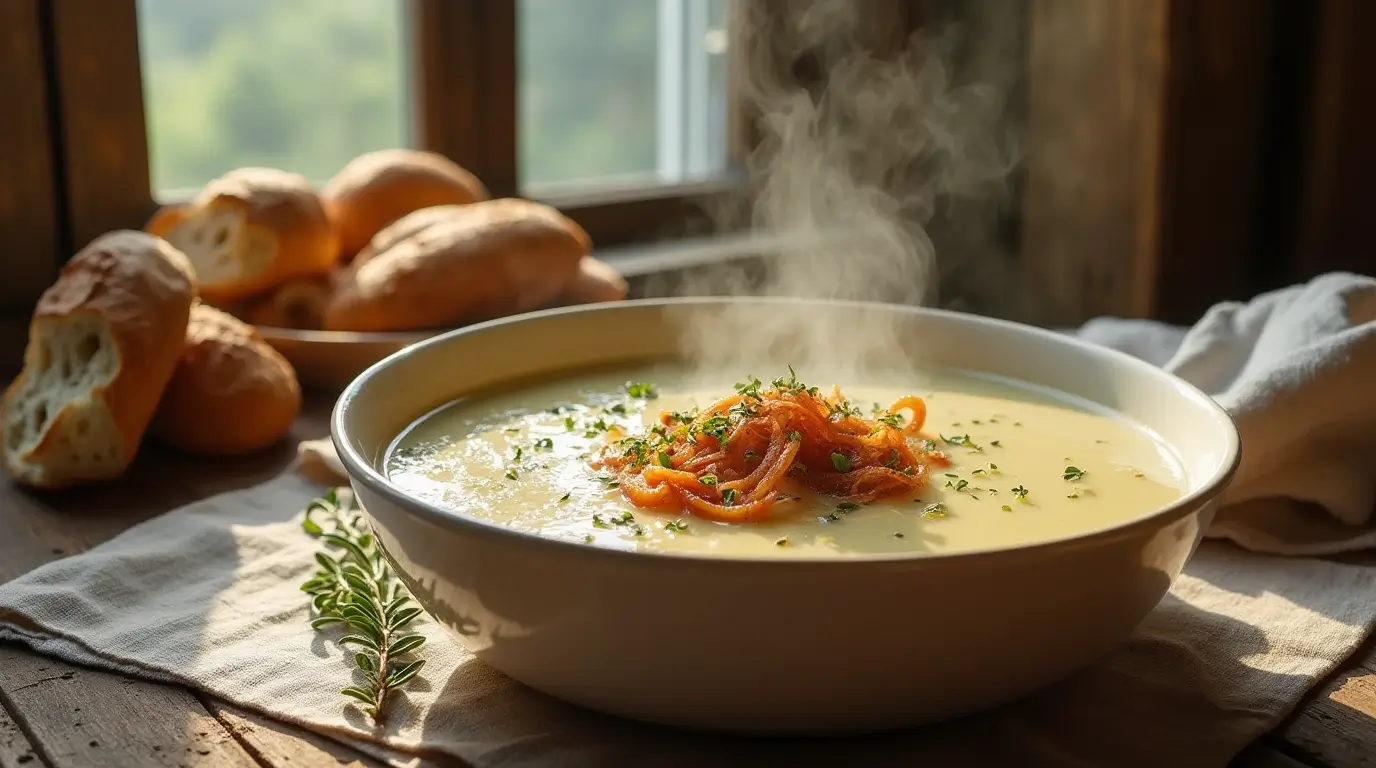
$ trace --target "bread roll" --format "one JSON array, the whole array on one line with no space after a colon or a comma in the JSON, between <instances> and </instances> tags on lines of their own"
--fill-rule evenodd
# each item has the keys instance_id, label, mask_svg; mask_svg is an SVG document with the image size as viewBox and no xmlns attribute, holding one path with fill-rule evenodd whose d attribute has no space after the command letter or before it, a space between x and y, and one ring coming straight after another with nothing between
<instances>
[{"instance_id":1,"label":"bread roll","mask_svg":"<svg viewBox=\"0 0 1376 768\"><path fill-rule=\"evenodd\" d=\"M435 206L467 204L488 199L489 192L473 174L440 154L410 149L389 149L364 154L351 161L323 188L322 195L329 215L340 235L342 253L347 260L365 247L377 233L393 222L419 209Z\"/></svg>"},{"instance_id":2,"label":"bread roll","mask_svg":"<svg viewBox=\"0 0 1376 768\"><path fill-rule=\"evenodd\" d=\"M586 256L580 261L578 273L557 300L556 304L562 306L617 301L624 300L628 294L628 285L626 281L615 268L591 256Z\"/></svg>"},{"instance_id":3,"label":"bread roll","mask_svg":"<svg viewBox=\"0 0 1376 768\"><path fill-rule=\"evenodd\" d=\"M231 455L251 452L270 446L287 434L301 407L302 397L297 377L291 365L250 326L228 314L199 303L192 310L181 355L156 411L149 433L160 442L180 451L201 455Z\"/></svg>"},{"instance_id":4,"label":"bread roll","mask_svg":"<svg viewBox=\"0 0 1376 768\"><path fill-rule=\"evenodd\" d=\"M336 276L332 274L288 281L246 308L231 313L258 326L307 330L318 330L322 328L324 311L329 299Z\"/></svg>"},{"instance_id":5,"label":"bread roll","mask_svg":"<svg viewBox=\"0 0 1376 768\"><path fill-rule=\"evenodd\" d=\"M290 279L326 274L337 261L339 249L337 236L314 189L303 176L269 168L241 168L209 182L189 205L159 210L144 229L165 238L188 256L196 273L203 298L214 303L231 303L261 294Z\"/></svg>"},{"instance_id":6,"label":"bread roll","mask_svg":"<svg viewBox=\"0 0 1376 768\"><path fill-rule=\"evenodd\" d=\"M22 484L53 489L120 476L134 458L156 406L181 353L196 286L188 259L162 239L141 232L119 231L99 237L66 263L57 281L41 296L32 319L23 370L4 394L3 408L5 469Z\"/></svg>"},{"instance_id":7,"label":"bread roll","mask_svg":"<svg viewBox=\"0 0 1376 768\"><path fill-rule=\"evenodd\" d=\"M378 234L372 242L389 247L377 249L345 271L326 309L323 326L329 330L362 331L391 331L441 328L467 321L527 311L550 303L570 284L591 244L587 235L579 226L548 206L521 199L502 199L461 206L422 210L410 215L425 219L426 226L414 227L406 216ZM394 237L394 230L408 230L406 237Z\"/></svg>"}]
</instances>

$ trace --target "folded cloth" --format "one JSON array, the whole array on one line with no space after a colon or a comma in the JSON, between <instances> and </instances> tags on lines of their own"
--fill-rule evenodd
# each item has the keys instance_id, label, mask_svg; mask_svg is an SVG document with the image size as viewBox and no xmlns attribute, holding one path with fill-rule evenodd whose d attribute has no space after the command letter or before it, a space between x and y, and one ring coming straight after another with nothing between
<instances>
[{"instance_id":1,"label":"folded cloth","mask_svg":"<svg viewBox=\"0 0 1376 768\"><path fill-rule=\"evenodd\" d=\"M320 732L399 765L425 753L449 754L476 766L1001 764L1061 766L1220 766L1284 718L1311 686L1353 653L1376 621L1376 568L1251 553L1225 541L1204 543L1159 607L1112 653L1058 686L1016 704L949 724L882 736L820 740L759 740L689 735L601 716L546 698L485 667L430 621L416 625L427 637L425 670L396 696L384 727L373 727L337 691L353 682L348 661L330 635L309 629L307 601L297 587L312 573L315 541L301 531L299 510L325 487L310 479L338 482L338 464L327 440L303 444L300 468L257 487L204 500L138 526L86 553L56 561L0 587L0 637L70 661L150 679L183 683L243 707ZM1351 392L1350 371L1371 371L1370 314L1371 280L1336 275L1244 305L1217 308L1190 331L1099 320L1084 334L1170 366L1213 392L1237 415L1249 453L1215 534L1258 548L1298 551L1345 550L1369 540L1370 509L1361 510L1360 464L1338 448L1359 451L1370 435L1342 426L1347 417L1370 420L1369 402L1308 403L1306 381L1327 401ZM1301 462L1344 493L1305 478L1278 479L1279 456ZM1322 509L1336 521L1326 538L1300 540L1324 525ZM1310 429L1267 424L1281 418L1314 421ZM1313 462L1295 457L1282 440L1317 454Z\"/></svg>"},{"instance_id":2,"label":"folded cloth","mask_svg":"<svg viewBox=\"0 0 1376 768\"><path fill-rule=\"evenodd\" d=\"M1209 535L1232 540L1251 550L1285 554L1326 554L1376 547L1376 527L1371 524L1376 501L1376 294L1376 279L1335 272L1302 285L1265 294L1248 303L1217 304L1189 331L1148 321L1105 318L1089 322L1077 332L1081 338L1125 351L1167 369L1211 395L1232 414L1242 437L1242 462Z\"/></svg>"}]
</instances>

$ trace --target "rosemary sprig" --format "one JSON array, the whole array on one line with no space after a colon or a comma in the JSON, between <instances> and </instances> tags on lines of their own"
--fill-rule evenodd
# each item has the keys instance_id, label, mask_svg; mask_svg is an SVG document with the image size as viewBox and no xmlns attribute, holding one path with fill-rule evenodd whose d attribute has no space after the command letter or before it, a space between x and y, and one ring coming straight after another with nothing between
<instances>
[{"instance_id":1,"label":"rosemary sprig","mask_svg":"<svg viewBox=\"0 0 1376 768\"><path fill-rule=\"evenodd\" d=\"M425 663L421 658L402 662L398 658L414 652L426 641L424 636L405 630L423 611L411 604L410 595L392 571L376 545L348 487L340 487L311 502L304 511L303 530L323 543L325 548L314 555L320 568L300 588L311 596L313 612L312 627L318 630L341 623L351 632L337 639L341 645L357 647L352 659L367 680L367 687L349 686L340 693L359 702L364 712L378 724L384 720L388 693L414 678Z\"/></svg>"}]
</instances>

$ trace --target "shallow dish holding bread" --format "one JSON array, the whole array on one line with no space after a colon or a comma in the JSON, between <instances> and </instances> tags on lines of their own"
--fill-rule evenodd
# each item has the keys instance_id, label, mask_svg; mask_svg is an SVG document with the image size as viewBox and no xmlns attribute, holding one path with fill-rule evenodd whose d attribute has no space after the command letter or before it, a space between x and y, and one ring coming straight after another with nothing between
<instances>
[{"instance_id":1,"label":"shallow dish holding bread","mask_svg":"<svg viewBox=\"0 0 1376 768\"><path fill-rule=\"evenodd\" d=\"M473 326L418 343L372 367L346 389L331 420L336 447L385 550L422 605L483 661L540 691L605 712L680 726L752 732L863 731L929 722L995 706L1061 679L1123 639L1163 596L1202 536L1238 458L1237 434L1226 413L1201 392L1145 363L1050 332L956 313L857 303L751 299L648 300L548 311ZM768 344L732 359L706 356L699 328L729 314L741 329L769 329ZM852 329L851 343L870 347L863 366L802 329ZM830 390L832 384L864 395L910 394L861 409ZM659 393L634 381L621 392L605 390L622 375L669 375ZM748 346L719 334L724 348Z\"/></svg>"}]
</instances>

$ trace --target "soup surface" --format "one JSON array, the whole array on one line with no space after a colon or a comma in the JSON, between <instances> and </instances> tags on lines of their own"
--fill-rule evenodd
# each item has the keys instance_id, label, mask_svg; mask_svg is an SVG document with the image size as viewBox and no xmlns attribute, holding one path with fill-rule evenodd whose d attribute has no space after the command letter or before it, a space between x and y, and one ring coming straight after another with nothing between
<instances>
[{"instance_id":1,"label":"soup surface","mask_svg":"<svg viewBox=\"0 0 1376 768\"><path fill-rule=\"evenodd\" d=\"M785 480L766 518L747 522L716 522L678 508L644 508L629 503L611 472L592 466L605 447L661 424L662 412L691 413L736 392L734 380L709 378L666 364L570 376L461 400L421 418L397 439L386 457L386 473L397 486L432 503L527 532L604 547L654 552L735 557L841 558L851 556L958 552L1023 545L1090 532L1143 516L1180 498L1184 484L1179 462L1150 432L1097 406L1055 392L963 372L945 371L875 378L864 386L839 382L846 399L868 419L904 396L918 395L928 410L921 431L906 437L950 463L928 467L926 483L916 491L857 505ZM833 380L817 375L811 380L830 393Z\"/></svg>"}]
</instances>

